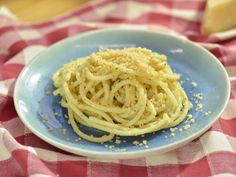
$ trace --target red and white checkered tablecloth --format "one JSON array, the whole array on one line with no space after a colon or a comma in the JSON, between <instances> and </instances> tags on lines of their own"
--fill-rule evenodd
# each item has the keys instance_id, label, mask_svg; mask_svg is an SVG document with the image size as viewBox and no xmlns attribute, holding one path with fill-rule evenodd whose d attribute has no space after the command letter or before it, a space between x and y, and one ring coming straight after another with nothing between
<instances>
[{"instance_id":1,"label":"red and white checkered tablecloth","mask_svg":"<svg viewBox=\"0 0 236 177\"><path fill-rule=\"evenodd\" d=\"M207 176L222 177L229 177L236 176L236 29L220 33L208 35L200 35L200 29L203 12L206 4L205 0L96 0L90 2L76 10L65 15L48 21L31 25L24 25L18 22L6 9L0 8L0 176L30 176L34 177L43 176L68 176L91 177L166 177L203 177ZM206 48L216 56L226 68L229 73L231 84L231 94L229 102L225 111L218 121L214 124L212 128L199 138L183 147L161 155L153 155L149 157L130 160L98 160L69 154L58 149L44 142L29 131L20 120L15 110L13 103L13 91L15 82L18 75L24 66L38 53L54 43L66 37L76 35L86 31L109 27L132 28L141 28L149 30L166 32L175 35L180 35L198 43Z\"/></svg>"}]
</instances>

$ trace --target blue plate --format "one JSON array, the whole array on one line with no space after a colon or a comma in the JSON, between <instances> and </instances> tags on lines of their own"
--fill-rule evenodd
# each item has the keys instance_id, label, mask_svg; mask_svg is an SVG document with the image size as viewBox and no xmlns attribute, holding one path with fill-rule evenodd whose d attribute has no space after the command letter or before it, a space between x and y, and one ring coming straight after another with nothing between
<instances>
[{"instance_id":1,"label":"blue plate","mask_svg":"<svg viewBox=\"0 0 236 177\"><path fill-rule=\"evenodd\" d=\"M17 80L14 93L14 101L16 109L22 121L32 132L45 141L59 148L76 154L100 158L134 158L148 155L154 152L159 153L168 151L178 147L190 141L204 133L217 119L221 114L224 109L229 98L230 88L229 81L225 69L215 57L202 47L184 39L165 34L141 30L109 29L90 32L66 39L61 41L42 52L31 61L23 70ZM99 50L99 48L122 48L131 46L144 47L168 56L168 60L173 70L182 74L181 79L183 83L183 87L190 99L197 93L203 93L203 99L198 103L203 105L202 109L196 111L197 104L193 102L193 109L189 112L192 114L194 121L185 121L178 125L173 135L169 129L148 134L144 136L128 137L120 137L121 143L119 144L114 141L102 144L93 143L79 138L72 130L65 117L66 111L58 103L59 99L51 94L53 87L51 79L54 72L64 64L74 59L88 55ZM88 132L96 136L103 132L86 127L81 127L83 131ZM198 83L197 87L193 87L192 82ZM189 129L184 129L185 125L191 125ZM134 141L139 142L140 145L133 145Z\"/></svg>"}]
</instances>

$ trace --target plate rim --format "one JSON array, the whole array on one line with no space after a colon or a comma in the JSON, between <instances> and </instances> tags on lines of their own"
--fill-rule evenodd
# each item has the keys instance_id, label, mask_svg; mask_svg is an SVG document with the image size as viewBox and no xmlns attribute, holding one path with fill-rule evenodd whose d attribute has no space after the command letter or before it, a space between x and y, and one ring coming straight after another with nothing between
<instances>
[{"instance_id":1,"label":"plate rim","mask_svg":"<svg viewBox=\"0 0 236 177\"><path fill-rule=\"evenodd\" d=\"M44 141L60 149L79 155L90 157L100 158L107 159L123 159L143 157L153 153L163 153L177 148L184 145L198 137L207 131L218 119L226 108L228 101L230 97L230 82L229 77L224 67L220 61L211 53L206 49L199 45L187 39L182 36L178 36L161 32L151 31L143 29L131 29L113 28L104 29L94 30L87 32L80 33L80 34L63 39L57 42L40 52L29 61L24 67L18 76L15 84L13 96L14 101L14 105L19 118L20 118L24 125L37 136ZM226 82L225 97L222 108L214 118L212 118L207 125L198 131L185 138L163 146L164 147L155 147L151 149L145 149L138 151L126 151L122 152L110 151L101 151L89 150L77 147L72 147L67 144L58 142L46 136L40 131L39 131L33 127L20 111L20 107L17 102L19 100L17 91L23 76L29 70L30 66L34 64L40 57L40 56L47 52L53 48L55 48L59 45L64 45L68 42L70 42L74 40L78 40L83 37L106 32L110 32L114 31L139 32L148 33L154 35L159 35L183 42L187 44L197 48L209 55L209 57L214 58L214 62L220 67L221 72L224 76Z\"/></svg>"}]
</instances>

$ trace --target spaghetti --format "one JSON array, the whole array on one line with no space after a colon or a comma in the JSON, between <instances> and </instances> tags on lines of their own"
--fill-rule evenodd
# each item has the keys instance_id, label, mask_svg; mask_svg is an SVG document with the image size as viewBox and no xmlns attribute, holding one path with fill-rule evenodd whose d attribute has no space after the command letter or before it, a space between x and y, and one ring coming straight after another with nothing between
<instances>
[{"instance_id":1,"label":"spaghetti","mask_svg":"<svg viewBox=\"0 0 236 177\"><path fill-rule=\"evenodd\" d=\"M55 73L53 79L55 88L54 95L61 95L61 99L60 104L68 110L68 119L74 131L81 137L89 141L96 142L105 142L111 140L115 135L126 136L133 136L140 135L175 126L182 122L186 116L188 111L192 106L179 82L179 75L172 72L171 68L167 63L167 57L143 48L126 48L122 49L112 49L102 50L89 56L83 57L66 64ZM98 137L88 135L80 130L78 124L80 124L107 132L108 134Z\"/></svg>"}]
</instances>

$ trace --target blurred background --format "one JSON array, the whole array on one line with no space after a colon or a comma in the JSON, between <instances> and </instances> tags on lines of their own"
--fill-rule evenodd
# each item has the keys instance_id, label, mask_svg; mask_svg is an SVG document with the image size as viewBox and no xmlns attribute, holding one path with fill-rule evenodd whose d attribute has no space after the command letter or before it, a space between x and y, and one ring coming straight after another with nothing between
<instances>
[{"instance_id":1,"label":"blurred background","mask_svg":"<svg viewBox=\"0 0 236 177\"><path fill-rule=\"evenodd\" d=\"M0 8L5 7L13 13L20 22L29 23L41 22L45 20L74 10L86 3L90 1L96 1L94 0L36 0L38 1L32 0L0 0ZM201 33L207 34L229 30L236 27L236 17L235 19L236 11L236 0L189 0L184 1L188 4L194 4L194 1L197 3L201 1L206 4L203 13L201 12L197 15L204 16L202 23ZM178 9L180 14L185 12ZM179 2L177 0L172 2L176 4ZM193 7L189 7L190 12ZM165 3L165 0L161 1ZM139 11L137 8L137 12Z\"/></svg>"}]
</instances>

